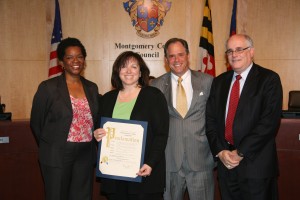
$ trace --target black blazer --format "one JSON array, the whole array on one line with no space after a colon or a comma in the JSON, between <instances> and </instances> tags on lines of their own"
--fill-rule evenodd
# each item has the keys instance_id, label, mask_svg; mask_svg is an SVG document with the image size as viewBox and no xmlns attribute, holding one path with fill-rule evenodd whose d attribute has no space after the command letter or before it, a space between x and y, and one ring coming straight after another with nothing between
<instances>
[{"instance_id":1,"label":"black blazer","mask_svg":"<svg viewBox=\"0 0 300 200\"><path fill-rule=\"evenodd\" d=\"M133 194L142 192L143 193L163 192L165 185L165 172L166 168L165 163L165 149L168 137L169 117L167 103L163 94L156 88L148 86L144 88L142 88L138 96L130 117L131 120L148 121L147 133L147 137L145 151L144 163L152 167L152 172L150 176L143 178L142 183L128 182L128 191ZM104 95L101 99L101 103L100 110L101 116L108 117L112 117L113 110L118 96L118 90L112 90ZM106 179L102 178L101 191L104 193L116 193L116 185L118 181L110 179Z\"/></svg>"},{"instance_id":2,"label":"black blazer","mask_svg":"<svg viewBox=\"0 0 300 200\"><path fill-rule=\"evenodd\" d=\"M278 174L278 166L275 139L280 122L282 106L282 87L280 77L273 71L263 68L259 65L253 64L252 68L249 73L246 80L242 91L234 120L233 129L234 142L235 146L245 157L237 168L239 176L249 178L260 178L273 177ZM214 79L207 105L206 119L207 121L206 125L207 135L213 155L215 156L221 151L229 148L224 139L225 127L225 122L226 104L232 78L233 70L222 74ZM218 166L219 176L225 176L228 171L222 162L218 162Z\"/></svg>"},{"instance_id":3,"label":"black blazer","mask_svg":"<svg viewBox=\"0 0 300 200\"><path fill-rule=\"evenodd\" d=\"M73 111L64 73L62 75L42 82L39 86L37 91L34 97L32 106L30 124L39 146L39 159L41 163L51 166L56 166L54 167L62 166L64 147L66 143L70 127L73 117ZM82 77L81 78L82 84L89 104L93 119L94 125L96 125L99 112L99 101L98 88L96 84ZM96 154L95 143L94 141L90 143L93 147L95 154L91 156L91 162L95 162Z\"/></svg>"}]
</instances>

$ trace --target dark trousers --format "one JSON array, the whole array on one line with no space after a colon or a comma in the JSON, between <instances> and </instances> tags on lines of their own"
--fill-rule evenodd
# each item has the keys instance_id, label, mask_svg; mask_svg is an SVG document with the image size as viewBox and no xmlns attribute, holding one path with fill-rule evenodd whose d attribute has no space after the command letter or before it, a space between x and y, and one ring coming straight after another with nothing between
<instances>
[{"instance_id":1,"label":"dark trousers","mask_svg":"<svg viewBox=\"0 0 300 200\"><path fill-rule=\"evenodd\" d=\"M277 178L273 177L272 178L258 179L251 179L239 178L237 174L237 169L233 169L229 170L228 177L224 178L225 177L219 177L219 184L222 200L278 200L278 195Z\"/></svg>"},{"instance_id":2,"label":"dark trousers","mask_svg":"<svg viewBox=\"0 0 300 200\"><path fill-rule=\"evenodd\" d=\"M124 195L120 194L111 194L106 196L108 200L162 200L162 194L159 194L156 193L152 194L128 194Z\"/></svg>"},{"instance_id":3,"label":"dark trousers","mask_svg":"<svg viewBox=\"0 0 300 200\"><path fill-rule=\"evenodd\" d=\"M91 143L70 143L68 142L65 147L63 165L62 167L54 167L41 164L41 168L44 180L45 186L46 200L91 200L92 198L93 173L94 167L91 160L92 156Z\"/></svg>"},{"instance_id":4,"label":"dark trousers","mask_svg":"<svg viewBox=\"0 0 300 200\"><path fill-rule=\"evenodd\" d=\"M129 194L128 192L128 188L127 184L129 184L125 181L118 181L116 185L116 193L114 193L106 194L106 198L109 200L162 200L163 193L152 193L148 194L143 193L135 194Z\"/></svg>"}]
</instances>

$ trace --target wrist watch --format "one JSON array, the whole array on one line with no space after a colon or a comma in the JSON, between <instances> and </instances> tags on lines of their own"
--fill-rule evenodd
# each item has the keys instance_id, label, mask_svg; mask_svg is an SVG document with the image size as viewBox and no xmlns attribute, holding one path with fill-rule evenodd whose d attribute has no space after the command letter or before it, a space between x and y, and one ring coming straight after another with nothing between
<instances>
[{"instance_id":1,"label":"wrist watch","mask_svg":"<svg viewBox=\"0 0 300 200\"><path fill-rule=\"evenodd\" d=\"M244 154L242 153L238 150L237 151L238 156L243 157L244 157Z\"/></svg>"}]
</instances>

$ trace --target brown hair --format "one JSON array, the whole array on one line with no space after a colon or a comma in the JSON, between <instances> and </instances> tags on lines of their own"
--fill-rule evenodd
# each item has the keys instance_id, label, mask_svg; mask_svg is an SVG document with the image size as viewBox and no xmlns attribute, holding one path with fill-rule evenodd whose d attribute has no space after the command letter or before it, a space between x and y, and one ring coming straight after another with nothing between
<instances>
[{"instance_id":1,"label":"brown hair","mask_svg":"<svg viewBox=\"0 0 300 200\"><path fill-rule=\"evenodd\" d=\"M116 59L113 65L111 81L112 86L117 89L120 90L124 89L122 82L119 76L120 69L127 64L130 59L134 59L137 61L140 68L141 76L138 81L138 83L140 87L144 87L149 85L149 77L150 71L148 67L142 57L137 53L130 51L126 51L122 53L116 58Z\"/></svg>"}]
</instances>

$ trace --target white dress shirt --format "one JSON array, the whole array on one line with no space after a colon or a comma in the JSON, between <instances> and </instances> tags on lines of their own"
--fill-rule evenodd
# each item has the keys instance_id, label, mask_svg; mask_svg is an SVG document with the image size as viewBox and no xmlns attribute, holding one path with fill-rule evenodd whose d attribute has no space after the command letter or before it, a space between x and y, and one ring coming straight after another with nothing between
<instances>
[{"instance_id":1,"label":"white dress shirt","mask_svg":"<svg viewBox=\"0 0 300 200\"><path fill-rule=\"evenodd\" d=\"M244 87L245 82L250 70L251 70L253 63L245 70L245 71L240 74L242 78L239 81L240 85L240 89L239 94L241 95L243 87ZM236 77L238 74L235 72L234 72L231 83L230 89L228 95L226 107L225 121L227 116L229 104L230 95L232 88L234 81L235 83Z\"/></svg>"}]
</instances>

